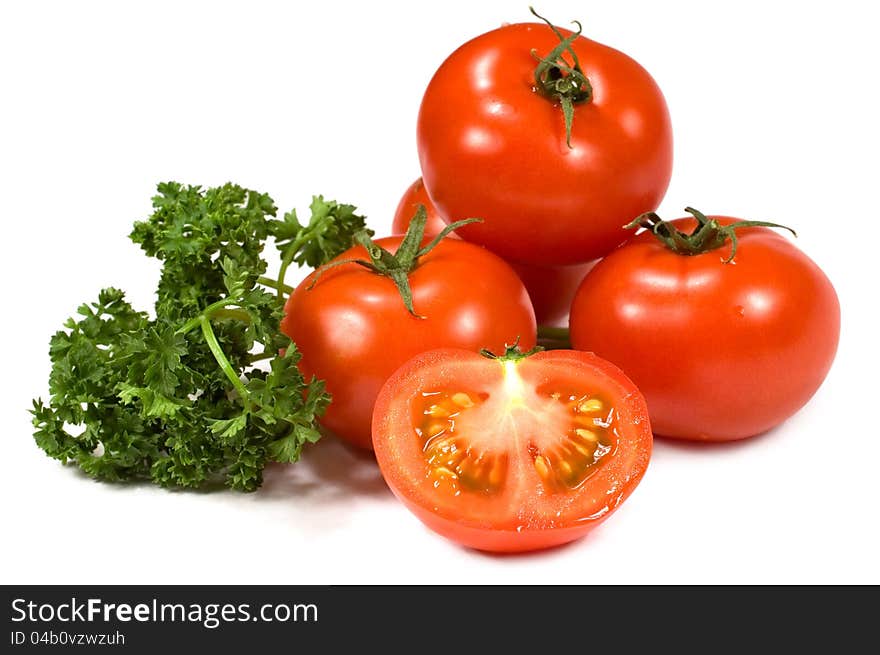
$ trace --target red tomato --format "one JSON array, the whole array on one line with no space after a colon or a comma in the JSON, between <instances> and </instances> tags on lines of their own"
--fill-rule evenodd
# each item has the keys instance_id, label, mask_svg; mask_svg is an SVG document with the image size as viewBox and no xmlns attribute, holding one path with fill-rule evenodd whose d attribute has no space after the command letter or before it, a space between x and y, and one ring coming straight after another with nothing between
<instances>
[{"instance_id":1,"label":"red tomato","mask_svg":"<svg viewBox=\"0 0 880 655\"><path fill-rule=\"evenodd\" d=\"M458 347L477 351L482 348L500 348L518 338L525 347L531 347L537 338L534 314L521 281L504 261L481 247L458 240L444 240L422 258L409 276L415 312L425 318L417 318L408 312L393 281L353 263L322 270L318 282L309 290L317 272L313 272L296 288L287 301L281 328L297 345L303 356L299 364L304 374L324 379L333 399L321 422L337 435L360 447L371 448L370 424L374 401L384 381L401 365L419 352L442 347ZM359 245L339 255L333 262L355 258L368 259L366 250ZM375 243L395 253L402 239L390 236Z\"/></svg>"},{"instance_id":2,"label":"red tomato","mask_svg":"<svg viewBox=\"0 0 880 655\"><path fill-rule=\"evenodd\" d=\"M580 36L571 44L592 87L592 100L574 105L569 149L560 104L537 91L533 51L543 57L561 42L548 25L513 23L482 35L461 46L443 62L426 89L418 116L417 137L422 174L428 193L443 217L451 222L476 215L485 221L460 228L462 238L483 245L507 259L531 264L554 265L582 263L605 255L628 236L623 226L636 216L658 207L670 180L672 161L672 132L667 106L658 85L638 63L620 51Z\"/></svg>"},{"instance_id":3,"label":"red tomato","mask_svg":"<svg viewBox=\"0 0 880 655\"><path fill-rule=\"evenodd\" d=\"M466 350L444 349L421 354L400 368L382 387L373 417L373 438L377 461L389 487L419 519L439 534L467 546L488 551L521 551L550 547L578 539L608 517L632 492L645 472L650 457L652 438L645 400L618 368L590 353L560 350L542 352L517 361L494 360Z\"/></svg>"},{"instance_id":4,"label":"red tomato","mask_svg":"<svg viewBox=\"0 0 880 655\"><path fill-rule=\"evenodd\" d=\"M582 279L594 264L594 262L579 265L550 267L521 264L509 262L525 285L533 305L538 325L557 325L567 323L569 311L574 295ZM424 235L436 235L444 229L446 224L427 195L423 182L420 177L406 190L397 207L392 224L392 234L401 235L405 233L420 203L425 207L428 218ZM448 235L452 238L458 238L454 232Z\"/></svg>"},{"instance_id":5,"label":"red tomato","mask_svg":"<svg viewBox=\"0 0 880 655\"><path fill-rule=\"evenodd\" d=\"M538 324L545 326L566 325L570 309L575 294L582 280L596 262L574 265L553 267L522 264L509 262L526 287L533 306Z\"/></svg>"},{"instance_id":6,"label":"red tomato","mask_svg":"<svg viewBox=\"0 0 880 655\"><path fill-rule=\"evenodd\" d=\"M691 440L720 441L745 438L767 431L792 415L810 399L826 376L836 352L841 314L836 293L824 273L786 237L762 227L746 227L737 231L739 244L733 262L723 263L731 251L730 244L698 255L676 255L647 230L606 257L586 276L575 298L570 321L572 347L592 351L621 367L646 396L655 434ZM696 224L694 219L680 219L670 224L689 232ZM735 219L715 217L724 226Z\"/></svg>"}]
</instances>

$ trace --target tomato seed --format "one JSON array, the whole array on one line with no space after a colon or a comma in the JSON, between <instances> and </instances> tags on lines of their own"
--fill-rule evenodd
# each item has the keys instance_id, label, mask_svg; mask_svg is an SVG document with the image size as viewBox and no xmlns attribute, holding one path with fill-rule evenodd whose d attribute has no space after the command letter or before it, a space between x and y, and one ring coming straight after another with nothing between
<instances>
[{"instance_id":1,"label":"tomato seed","mask_svg":"<svg viewBox=\"0 0 880 655\"><path fill-rule=\"evenodd\" d=\"M450 469L441 466L434 469L437 474L443 477L447 477L453 479L457 479L458 475Z\"/></svg>"},{"instance_id":2,"label":"tomato seed","mask_svg":"<svg viewBox=\"0 0 880 655\"><path fill-rule=\"evenodd\" d=\"M575 432L578 437L580 437L590 443L594 443L598 442L598 437L594 431L581 428L576 428Z\"/></svg>"},{"instance_id":3,"label":"tomato seed","mask_svg":"<svg viewBox=\"0 0 880 655\"><path fill-rule=\"evenodd\" d=\"M474 406L474 402L469 395L463 392L457 392L451 396L451 400L457 405L463 408L469 408Z\"/></svg>"},{"instance_id":4,"label":"tomato seed","mask_svg":"<svg viewBox=\"0 0 880 655\"><path fill-rule=\"evenodd\" d=\"M548 460L542 455L538 455L534 461L534 465L540 477L548 482L550 473L550 468Z\"/></svg>"},{"instance_id":5,"label":"tomato seed","mask_svg":"<svg viewBox=\"0 0 880 655\"><path fill-rule=\"evenodd\" d=\"M605 405L599 399L593 398L579 403L577 407L578 411L584 413L601 411Z\"/></svg>"},{"instance_id":6,"label":"tomato seed","mask_svg":"<svg viewBox=\"0 0 880 655\"><path fill-rule=\"evenodd\" d=\"M450 411L446 408L438 404L431 406L425 413L433 417L440 418L444 418L449 417Z\"/></svg>"},{"instance_id":7,"label":"tomato seed","mask_svg":"<svg viewBox=\"0 0 880 655\"><path fill-rule=\"evenodd\" d=\"M570 443L579 453L585 457L592 458L592 450L590 449L580 441L572 439Z\"/></svg>"},{"instance_id":8,"label":"tomato seed","mask_svg":"<svg viewBox=\"0 0 880 655\"><path fill-rule=\"evenodd\" d=\"M505 455L504 457L495 458L488 476L489 485L493 488L498 488L503 481L507 463L507 459Z\"/></svg>"},{"instance_id":9,"label":"tomato seed","mask_svg":"<svg viewBox=\"0 0 880 655\"><path fill-rule=\"evenodd\" d=\"M444 424L439 422L434 421L427 424L425 431L425 434L427 434L428 438L433 438L437 436L446 431L448 424Z\"/></svg>"}]
</instances>

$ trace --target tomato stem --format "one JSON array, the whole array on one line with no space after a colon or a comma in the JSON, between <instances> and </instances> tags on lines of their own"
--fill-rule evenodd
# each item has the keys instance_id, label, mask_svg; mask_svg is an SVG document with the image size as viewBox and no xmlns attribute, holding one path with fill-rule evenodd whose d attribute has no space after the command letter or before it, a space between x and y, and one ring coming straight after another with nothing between
<instances>
[{"instance_id":1,"label":"tomato stem","mask_svg":"<svg viewBox=\"0 0 880 655\"><path fill-rule=\"evenodd\" d=\"M410 222L407 231L396 252L392 254L374 242L367 231L359 231L353 239L367 251L369 259L351 258L330 263L317 270L307 290L311 290L325 271L335 267L353 263L362 266L375 273L389 278L394 282L408 312L416 318L425 318L414 311L412 293L409 281L409 275L419 264L419 259L431 251L452 231L466 224L483 221L478 218L469 218L449 224L425 246L421 246L427 221L427 213L424 205L419 204L415 215Z\"/></svg>"},{"instance_id":2,"label":"tomato stem","mask_svg":"<svg viewBox=\"0 0 880 655\"><path fill-rule=\"evenodd\" d=\"M480 354L487 358L502 361L519 361L544 350L542 346L537 345L528 351L522 351L519 346L520 337L517 337L513 344L505 344L505 351L501 354L496 354L486 348L480 349Z\"/></svg>"},{"instance_id":3,"label":"tomato stem","mask_svg":"<svg viewBox=\"0 0 880 655\"><path fill-rule=\"evenodd\" d=\"M538 342L545 350L571 349L570 334L569 329L564 327L544 326L538 326L537 332Z\"/></svg>"},{"instance_id":4,"label":"tomato stem","mask_svg":"<svg viewBox=\"0 0 880 655\"><path fill-rule=\"evenodd\" d=\"M685 211L691 214L698 223L690 234L681 231L670 222L662 220L655 212L644 213L625 226L625 229L636 229L643 227L650 230L669 249L677 254L689 256L701 254L722 247L729 240L731 244L731 253L722 263L732 263L736 254L738 242L736 230L745 227L770 227L788 230L797 238L795 230L787 226L771 222L742 220L722 226L715 218L710 218L701 212L691 207L686 207Z\"/></svg>"},{"instance_id":5,"label":"tomato stem","mask_svg":"<svg viewBox=\"0 0 880 655\"><path fill-rule=\"evenodd\" d=\"M582 26L579 21L572 21L577 29L568 37L564 37L555 25L539 14L530 5L529 9L532 14L546 23L560 40L559 44L544 57L539 56L535 49L530 52L539 62L534 72L535 88L544 96L559 102L563 112L566 134L566 145L571 148L571 132L574 114L574 105L590 102L593 95L592 85L581 68L579 60L572 44L581 34ZM566 51L571 55L572 63L567 62L563 55Z\"/></svg>"},{"instance_id":6,"label":"tomato stem","mask_svg":"<svg viewBox=\"0 0 880 655\"><path fill-rule=\"evenodd\" d=\"M263 285L283 292L289 295L295 288L282 282L265 276L262 276L257 279L257 282Z\"/></svg>"}]
</instances>

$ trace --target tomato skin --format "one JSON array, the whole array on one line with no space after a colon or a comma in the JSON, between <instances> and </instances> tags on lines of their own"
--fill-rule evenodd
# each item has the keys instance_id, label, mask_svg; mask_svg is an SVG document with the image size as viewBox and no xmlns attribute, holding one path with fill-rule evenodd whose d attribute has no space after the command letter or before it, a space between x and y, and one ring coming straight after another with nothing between
<instances>
[{"instance_id":1,"label":"tomato skin","mask_svg":"<svg viewBox=\"0 0 880 655\"><path fill-rule=\"evenodd\" d=\"M528 291L535 313L538 325L555 326L567 324L570 308L575 294L582 280L596 262L565 266L539 266L509 262L520 278Z\"/></svg>"},{"instance_id":2,"label":"tomato skin","mask_svg":"<svg viewBox=\"0 0 880 655\"><path fill-rule=\"evenodd\" d=\"M724 441L742 439L766 432L798 411L821 385L834 359L839 338L840 310L836 292L823 271L787 238L765 227L749 227L737 231L739 244L733 264L721 262L730 255L730 245L690 257L673 253L651 234L645 231L601 261L585 278L575 297L570 320L571 340L574 348L592 351L620 366L642 391L647 399L655 435L701 441ZM692 219L680 219L671 223L688 233L696 225ZM716 217L724 225L736 219Z\"/></svg>"},{"instance_id":3,"label":"tomato skin","mask_svg":"<svg viewBox=\"0 0 880 655\"><path fill-rule=\"evenodd\" d=\"M428 196L422 178L418 178L407 188L398 203L392 222L392 235L405 235L412 219L415 215L419 205L424 206L427 218L425 230L425 236L432 236L438 234L446 227L446 223L440 215ZM449 234L449 238L460 239L457 233L453 232Z\"/></svg>"},{"instance_id":4,"label":"tomato skin","mask_svg":"<svg viewBox=\"0 0 880 655\"><path fill-rule=\"evenodd\" d=\"M318 272L311 273L289 296L280 329L295 342L302 355L300 367L306 377L314 375L324 380L333 399L321 421L323 425L356 446L371 449L371 420L374 402L383 383L399 366L415 355L429 349L454 346L479 351L482 347L503 351L505 343L513 343L517 337L525 347L533 347L536 337L535 317L522 282L504 261L481 247L458 240L444 240L422 258L410 277L415 312L426 318L417 318L408 313L393 281L353 263L323 270L315 286L308 289ZM333 262L351 258L369 259L363 246L356 246L338 256ZM396 236L376 240L377 244L394 253L402 239Z\"/></svg>"},{"instance_id":5,"label":"tomato skin","mask_svg":"<svg viewBox=\"0 0 880 655\"><path fill-rule=\"evenodd\" d=\"M575 293L582 279L596 262L566 266L540 266L508 262L523 282L529 294L535 313L538 325L567 325L569 311ZM427 216L425 235L436 235L446 227L446 223L440 215L428 196L420 177L407 189L398 204L392 224L392 234L401 235L405 233L420 203L425 207ZM453 231L448 236L452 238L461 238Z\"/></svg>"},{"instance_id":6,"label":"tomato skin","mask_svg":"<svg viewBox=\"0 0 880 655\"><path fill-rule=\"evenodd\" d=\"M629 379L616 367L591 353L565 350L546 351L533 355L517 365L522 376L529 383L538 384L550 379L599 381L615 397L622 427L620 437L611 459L578 487L561 494L551 494L530 489L514 503L492 498L472 498L462 504L442 498L424 477L422 452L414 441L408 402L416 390L438 385L457 377L477 386L500 376L500 363L460 349L441 349L423 353L406 363L384 385L377 400L373 420L373 438L376 457L384 478L395 495L429 528L451 540L474 549L496 552L518 552L553 547L581 538L609 517L634 490L647 470L652 448L652 433L644 399ZM482 505L481 511L473 511L476 504Z\"/></svg>"},{"instance_id":7,"label":"tomato skin","mask_svg":"<svg viewBox=\"0 0 880 655\"><path fill-rule=\"evenodd\" d=\"M672 171L672 128L665 100L653 78L636 62L619 51L581 36L572 44L594 91L593 100L575 106L569 150L560 106L533 90L536 61L531 50L545 56L560 42L547 25L527 23L503 26L465 43L446 59L432 78L422 99L417 127L418 150L425 188L443 217L451 222L476 215L485 221L460 228L462 238L483 245L507 259L530 264L555 265L582 263L605 255L628 236L623 226L640 214L655 209L664 196Z\"/></svg>"}]
</instances>

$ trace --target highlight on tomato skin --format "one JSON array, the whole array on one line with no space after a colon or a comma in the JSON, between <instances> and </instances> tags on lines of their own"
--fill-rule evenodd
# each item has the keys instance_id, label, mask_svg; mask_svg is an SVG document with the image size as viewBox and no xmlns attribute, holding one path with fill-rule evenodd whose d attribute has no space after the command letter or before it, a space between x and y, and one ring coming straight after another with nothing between
<instances>
[{"instance_id":1,"label":"highlight on tomato skin","mask_svg":"<svg viewBox=\"0 0 880 655\"><path fill-rule=\"evenodd\" d=\"M571 305L575 294L583 278L595 264L596 260L585 263L560 266L534 265L508 261L525 286L533 306L537 324L543 326L560 326L567 325ZM404 235L420 204L424 207L427 215L425 235L436 235L446 227L447 223L440 214L428 195L422 179L418 178L406 189L399 202L394 215L392 225L392 235ZM461 238L453 231L448 237L457 239Z\"/></svg>"},{"instance_id":2,"label":"highlight on tomato skin","mask_svg":"<svg viewBox=\"0 0 880 655\"><path fill-rule=\"evenodd\" d=\"M565 350L543 351L518 360L488 358L468 350L444 349L422 353L403 365L383 386L375 406L372 429L375 455L385 480L397 497L430 529L466 547L493 552L518 552L552 547L578 539L606 520L635 489L647 469L652 447L652 435L645 400L629 379L616 367L590 353Z\"/></svg>"},{"instance_id":3,"label":"highlight on tomato skin","mask_svg":"<svg viewBox=\"0 0 880 655\"><path fill-rule=\"evenodd\" d=\"M717 248L693 254L680 254L671 250L649 230L637 235L604 259L584 279L576 295L569 320L572 347L591 351L615 363L638 385L647 400L656 436L703 442L741 440L768 432L800 410L819 388L830 370L837 348L840 329L840 306L834 287L822 270L785 235L764 227L745 225L738 229L735 257L730 239L716 238ZM667 227L689 235L698 224L693 217L665 222ZM722 231L739 219L698 214Z\"/></svg>"}]
</instances>

